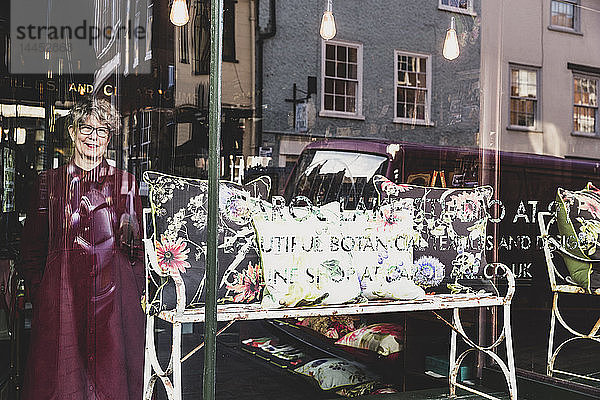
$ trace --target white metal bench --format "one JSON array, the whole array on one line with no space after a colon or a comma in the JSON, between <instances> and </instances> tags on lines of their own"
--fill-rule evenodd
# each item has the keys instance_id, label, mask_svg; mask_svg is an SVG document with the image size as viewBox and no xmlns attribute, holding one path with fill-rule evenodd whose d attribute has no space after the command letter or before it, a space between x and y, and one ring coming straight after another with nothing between
<instances>
[{"instance_id":1,"label":"white metal bench","mask_svg":"<svg viewBox=\"0 0 600 400\"><path fill-rule=\"evenodd\" d=\"M504 264L489 264L486 268L497 276L505 276L508 284L506 295L481 293L427 295L424 299L405 301L371 301L367 303L271 309L263 309L260 304L236 304L218 305L217 321L230 322L216 334L218 335L236 321L281 318L341 315L372 314L419 311L431 311L451 328L451 335L449 355L450 365L449 383L451 396L455 395L457 387L490 399L497 398L460 383L457 379L462 361L472 352L480 352L489 356L496 362L506 379L511 400L517 400L517 391L510 316L510 307L515 288L514 274ZM170 276L174 279L177 296L177 305L175 310L161 312L155 315L147 314L144 383L144 399L151 400L156 382L161 381L170 400L182 400L182 363L202 347L203 342L182 358L181 343L182 323L205 322L204 308L185 309L185 286L180 276ZM467 336L460 319L460 309L502 306L504 322L501 334L491 345L485 346ZM165 369L159 363L154 333L155 322L157 318L172 324L172 349L168 365ZM144 239L147 274L150 268L156 273L165 276L158 266L152 239ZM435 311L453 309L452 318L449 322ZM459 335L469 348L458 354L458 339ZM503 342L505 346L506 354L505 360L497 354L496 350Z\"/></svg>"},{"instance_id":2,"label":"white metal bench","mask_svg":"<svg viewBox=\"0 0 600 400\"><path fill-rule=\"evenodd\" d=\"M584 288L571 282L568 277L561 275L554 262L554 256L561 253L569 257L589 263L594 261L580 258L570 253L554 238L549 233L549 226L556 221L554 215L548 212L540 212L538 215L538 220L548 272L550 287L553 294L553 299L547 355L547 375L551 376L555 373L597 382L600 382L600 379L555 368L555 363L560 352L569 343L580 340L591 340L600 343L600 316L596 321L589 333L582 333L572 328L565 320L561 314L559 307L559 295L564 294L590 296L600 296L600 288L591 293L587 293ZM561 343L555 347L556 331L556 321L571 334Z\"/></svg>"}]
</instances>

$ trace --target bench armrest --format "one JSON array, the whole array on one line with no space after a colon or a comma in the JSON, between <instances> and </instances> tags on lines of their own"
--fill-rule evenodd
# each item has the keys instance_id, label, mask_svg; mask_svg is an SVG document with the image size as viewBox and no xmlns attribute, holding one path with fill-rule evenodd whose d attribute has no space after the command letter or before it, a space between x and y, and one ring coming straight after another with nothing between
<instances>
[{"instance_id":1,"label":"bench armrest","mask_svg":"<svg viewBox=\"0 0 600 400\"><path fill-rule=\"evenodd\" d=\"M176 308L175 310L177 314L181 314L185 311L186 299L186 293L184 281L179 274L171 274L162 270L159 265L154 244L152 239L143 239L145 254L151 269L158 275L162 277L166 277L171 279L174 281L176 294Z\"/></svg>"},{"instance_id":2,"label":"bench armrest","mask_svg":"<svg viewBox=\"0 0 600 400\"><path fill-rule=\"evenodd\" d=\"M511 269L504 264L500 263L491 263L486 265L485 269L486 277L491 280L495 277L501 278L505 277L507 279L508 287L505 295L501 296L499 291L493 281L491 282L497 295L504 298L504 303L509 304L514 296L515 291L516 287L516 283L515 276Z\"/></svg>"}]
</instances>

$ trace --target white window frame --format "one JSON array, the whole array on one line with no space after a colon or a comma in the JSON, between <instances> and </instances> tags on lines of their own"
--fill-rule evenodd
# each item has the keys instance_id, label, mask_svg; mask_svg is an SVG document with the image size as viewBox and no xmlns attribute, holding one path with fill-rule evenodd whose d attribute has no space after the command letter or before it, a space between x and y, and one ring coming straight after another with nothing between
<instances>
[{"instance_id":1,"label":"white window frame","mask_svg":"<svg viewBox=\"0 0 600 400\"><path fill-rule=\"evenodd\" d=\"M572 94L571 98L572 100L571 123L572 128L571 128L573 135L578 136L596 137L600 136L600 103L599 105L600 100L598 97L600 93L600 76L592 74L587 74L573 71L571 88ZM575 109L578 105L580 107L583 105L575 103L575 96L574 81L578 78L582 79L596 80L596 94L595 119L595 123L594 132L576 131L574 125ZM592 105L588 108L594 108Z\"/></svg>"},{"instance_id":2,"label":"white window frame","mask_svg":"<svg viewBox=\"0 0 600 400\"><path fill-rule=\"evenodd\" d=\"M438 0L438 9L448 11L475 16L477 15L475 11L474 12L473 1L475 0L467 0L468 4L467 10L459 7L444 4L443 5L442 0Z\"/></svg>"},{"instance_id":3,"label":"white window frame","mask_svg":"<svg viewBox=\"0 0 600 400\"><path fill-rule=\"evenodd\" d=\"M549 15L549 29L564 32L581 34L581 24L580 17L581 19L580 6L580 0L550 0ZM573 4L573 17L574 19L573 24L573 28L567 27L560 25L556 25L552 24L552 6L555 1L561 1L559 2L569 3Z\"/></svg>"},{"instance_id":4,"label":"white window frame","mask_svg":"<svg viewBox=\"0 0 600 400\"><path fill-rule=\"evenodd\" d=\"M147 7L147 12L145 38L146 47L145 48L145 56L144 60L147 61L152 59L152 37L153 21L154 17L153 12L154 8L154 4L148 0Z\"/></svg>"},{"instance_id":5,"label":"white window frame","mask_svg":"<svg viewBox=\"0 0 600 400\"><path fill-rule=\"evenodd\" d=\"M133 58L132 67L135 68L139 65L140 51L140 40L141 39L137 38L137 35L133 35L135 36L133 46ZM135 14L134 21L134 26L138 27L139 25L140 27L140 19L141 15L139 11L138 10Z\"/></svg>"},{"instance_id":6,"label":"white window frame","mask_svg":"<svg viewBox=\"0 0 600 400\"><path fill-rule=\"evenodd\" d=\"M394 117L393 122L406 124L417 125L433 126L433 122L431 120L431 105L432 83L432 56L429 54L425 54L395 50L394 53L394 83L393 87L394 93L394 99L393 108ZM426 58L426 75L427 83L426 88L427 92L426 96L425 113L425 119L417 119L401 117L397 116L397 104L398 100L397 96L398 80L398 55Z\"/></svg>"},{"instance_id":7,"label":"white window frame","mask_svg":"<svg viewBox=\"0 0 600 400\"><path fill-rule=\"evenodd\" d=\"M324 117L328 117L354 119L365 120L362 111L363 76L363 47L362 43L339 40L322 40L321 53L321 104L319 116ZM339 45L349 47L357 48L357 81L355 111L354 113L331 110L325 110L325 79L326 45Z\"/></svg>"},{"instance_id":8,"label":"white window frame","mask_svg":"<svg viewBox=\"0 0 600 400\"><path fill-rule=\"evenodd\" d=\"M511 130L532 131L540 131L541 127L541 112L542 108L541 101L542 103L541 88L541 80L540 67L517 64L509 64L508 87L507 122L507 129ZM536 72L536 91L534 119L534 124L532 127L520 125L513 125L511 122L511 99L520 97L513 97L511 92L512 86L512 70L526 70Z\"/></svg>"}]
</instances>

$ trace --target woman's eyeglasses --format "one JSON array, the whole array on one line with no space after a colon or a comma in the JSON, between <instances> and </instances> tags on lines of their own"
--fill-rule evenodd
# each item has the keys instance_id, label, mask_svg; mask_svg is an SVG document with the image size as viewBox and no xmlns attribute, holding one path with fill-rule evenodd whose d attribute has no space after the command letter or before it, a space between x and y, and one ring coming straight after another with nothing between
<instances>
[{"instance_id":1,"label":"woman's eyeglasses","mask_svg":"<svg viewBox=\"0 0 600 400\"><path fill-rule=\"evenodd\" d=\"M84 135L87 136L91 135L94 131L95 131L98 137L103 138L107 138L110 133L110 129L106 127L93 127L89 125L79 125L79 132Z\"/></svg>"}]
</instances>

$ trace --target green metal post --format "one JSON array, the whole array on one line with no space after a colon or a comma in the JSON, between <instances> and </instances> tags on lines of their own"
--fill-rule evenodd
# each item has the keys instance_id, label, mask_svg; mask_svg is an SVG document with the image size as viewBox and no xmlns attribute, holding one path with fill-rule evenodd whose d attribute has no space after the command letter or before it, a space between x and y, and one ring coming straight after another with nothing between
<instances>
[{"instance_id":1,"label":"green metal post","mask_svg":"<svg viewBox=\"0 0 600 400\"><path fill-rule=\"evenodd\" d=\"M223 6L223 0L211 0L211 51L210 74L209 127L208 190L209 197L208 202L206 273L205 328L205 341L203 387L203 400L215 400L216 366L217 298L217 254L219 187L220 162L221 110L221 87Z\"/></svg>"}]
</instances>

